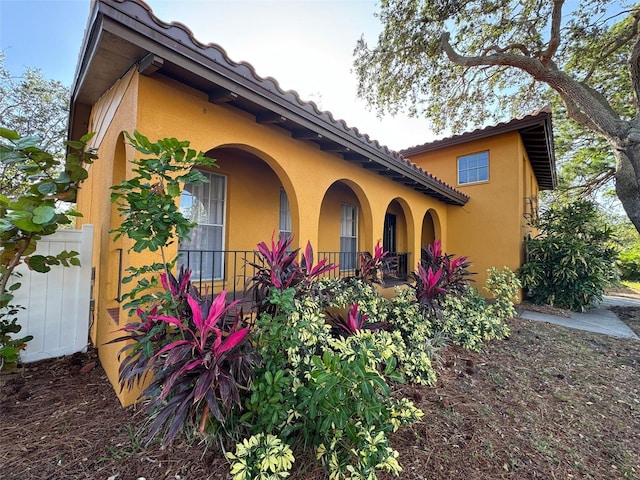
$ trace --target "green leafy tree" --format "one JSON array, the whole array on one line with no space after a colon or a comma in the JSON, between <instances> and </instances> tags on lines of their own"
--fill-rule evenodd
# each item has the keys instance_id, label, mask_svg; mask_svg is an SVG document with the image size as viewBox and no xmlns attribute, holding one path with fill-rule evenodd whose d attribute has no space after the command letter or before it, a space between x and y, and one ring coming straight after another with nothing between
<instances>
[{"instance_id":1,"label":"green leafy tree","mask_svg":"<svg viewBox=\"0 0 640 480\"><path fill-rule=\"evenodd\" d=\"M615 158L605 139L601 137L596 137L582 125L578 124L567 117L565 110L558 106L557 113L554 117L554 136L556 156L559 168L557 194L561 196L594 200L602 204L615 203ZM552 192L545 192L546 196L552 194Z\"/></svg>"},{"instance_id":2,"label":"green leafy tree","mask_svg":"<svg viewBox=\"0 0 640 480\"><path fill-rule=\"evenodd\" d=\"M617 195L631 221L640 231L640 119L637 108L640 95L640 6L628 1L584 0L566 6L564 0L474 0L465 2L424 0L383 0L378 15L384 27L375 46L371 47L361 38L355 50L355 67L359 77L359 94L382 112L397 112L404 107L412 114L429 116L437 130L449 127L458 130L499 118L506 112L512 115L532 112L551 93L561 101L567 117L574 121L589 138L600 138L614 164Z\"/></svg>"},{"instance_id":3,"label":"green leafy tree","mask_svg":"<svg viewBox=\"0 0 640 480\"><path fill-rule=\"evenodd\" d=\"M22 137L39 137L38 147L50 153L61 165L65 155L65 141L67 134L67 124L69 105L69 89L58 81L46 79L39 69L27 68L20 77L14 77L4 66L4 55L0 50L0 125L8 126ZM0 193L8 196L24 193L29 187L27 176L13 164L1 164L0 169Z\"/></svg>"},{"instance_id":4,"label":"green leafy tree","mask_svg":"<svg viewBox=\"0 0 640 480\"><path fill-rule=\"evenodd\" d=\"M92 150L87 149L86 143L92 136L88 135L79 140L64 142L69 151L64 164L50 152L40 146L39 138L34 136L22 137L15 131L0 127L0 165L11 166L22 173L30 187L20 195L6 196L0 193L0 356L10 362L17 358L17 352L30 337L11 340L10 334L17 334L21 330L14 316L17 311L16 307L10 305L16 289L20 287L20 282L10 282L18 265L25 262L31 270L44 273L49 271L53 265L79 265L78 252L63 251L56 255L34 255L38 239L53 234L60 226L71 223L69 216L59 211L59 201L74 202L80 183L87 178L86 165L92 163L96 157Z\"/></svg>"},{"instance_id":5,"label":"green leafy tree","mask_svg":"<svg viewBox=\"0 0 640 480\"><path fill-rule=\"evenodd\" d=\"M612 217L612 226L616 243L619 251L618 264L620 275L622 280L631 280L636 281L640 280L640 234L626 218Z\"/></svg>"},{"instance_id":6,"label":"green leafy tree","mask_svg":"<svg viewBox=\"0 0 640 480\"><path fill-rule=\"evenodd\" d=\"M166 257L166 248L179 239L188 238L189 233L195 224L189 220L180 212L178 202L184 183L199 184L206 182L206 178L195 166L210 167L215 165L215 160L207 157L203 153L189 148L190 142L168 137L153 143L145 136L136 131L133 136L126 134L128 141L143 157L132 160L134 176L112 187L111 201L117 205L122 218L121 225L113 230L115 240L124 235L132 240L132 250L139 253L147 250L152 252L161 251L162 262L136 267L129 267L128 271L129 275L123 279L123 283L128 283L136 279L137 283L131 291L123 296L129 300L125 306L132 315L137 308L153 300L149 291L158 288L157 273L163 273L168 276L177 259Z\"/></svg>"},{"instance_id":7,"label":"green leafy tree","mask_svg":"<svg viewBox=\"0 0 640 480\"><path fill-rule=\"evenodd\" d=\"M617 279L616 258L616 251L613 241L613 231L604 221L593 202L583 200L568 204L555 204L545 211L532 225L541 231L538 236L527 241L527 260L518 273L529 298L536 304L550 305L577 311L583 311L596 305L602 298L607 286Z\"/></svg>"}]
</instances>

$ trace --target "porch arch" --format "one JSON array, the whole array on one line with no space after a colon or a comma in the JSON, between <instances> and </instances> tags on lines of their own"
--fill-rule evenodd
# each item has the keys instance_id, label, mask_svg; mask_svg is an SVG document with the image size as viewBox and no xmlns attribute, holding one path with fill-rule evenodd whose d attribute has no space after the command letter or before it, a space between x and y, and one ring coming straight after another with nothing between
<instances>
[{"instance_id":1,"label":"porch arch","mask_svg":"<svg viewBox=\"0 0 640 480\"><path fill-rule=\"evenodd\" d=\"M227 176L228 215L229 225L235 224L226 234L226 239L230 247L235 245L245 250L253 249L261 241L269 242L273 233L277 237L279 228L280 188L284 189L287 197L291 222L291 228L294 238L293 247L299 246L300 210L298 193L291 179L281 164L272 156L250 145L242 144L223 144L208 150L205 155L215 159L219 168L214 167L211 172Z\"/></svg>"},{"instance_id":2,"label":"porch arch","mask_svg":"<svg viewBox=\"0 0 640 480\"><path fill-rule=\"evenodd\" d=\"M341 268L355 269L357 262L357 252L373 249L373 226L371 205L365 193L359 185L348 179L340 179L333 182L326 190L321 203L320 214L318 221L318 242L317 251L327 253L327 257L333 263L341 263ZM344 211L350 206L357 207L357 237L353 246L349 248L349 255L345 255L345 246L349 241L344 231L350 221L344 218Z\"/></svg>"},{"instance_id":3,"label":"porch arch","mask_svg":"<svg viewBox=\"0 0 640 480\"><path fill-rule=\"evenodd\" d=\"M422 224L421 243L421 248L433 243L436 240L441 240L441 223L437 212L433 209L428 209L423 218Z\"/></svg>"},{"instance_id":4,"label":"porch arch","mask_svg":"<svg viewBox=\"0 0 640 480\"><path fill-rule=\"evenodd\" d=\"M407 276L414 260L414 256L412 251L415 231L413 216L409 204L399 196L389 202L385 212L383 231L382 246L384 250L389 252L392 257L396 257L393 265L394 271L388 274L402 278Z\"/></svg>"}]
</instances>

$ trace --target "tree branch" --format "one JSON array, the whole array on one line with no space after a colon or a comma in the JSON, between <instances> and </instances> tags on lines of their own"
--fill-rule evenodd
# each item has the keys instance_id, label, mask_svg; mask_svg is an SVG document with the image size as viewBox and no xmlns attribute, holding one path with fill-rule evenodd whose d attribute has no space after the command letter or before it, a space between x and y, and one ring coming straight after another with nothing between
<instances>
[{"instance_id":1,"label":"tree branch","mask_svg":"<svg viewBox=\"0 0 640 480\"><path fill-rule=\"evenodd\" d=\"M574 101L570 99L563 96L562 99L567 109L567 116L577 122L585 126L591 130L597 132L604 133L592 120L592 119L581 110Z\"/></svg>"},{"instance_id":2,"label":"tree branch","mask_svg":"<svg viewBox=\"0 0 640 480\"><path fill-rule=\"evenodd\" d=\"M498 52L489 55L471 56L464 56L456 52L450 44L450 32L442 32L440 39L440 44L441 48L450 60L454 63L464 67L489 66L511 66L523 69L535 77L543 73L545 68L539 60L525 56L512 53L504 53L509 49L500 49L497 47L490 47L489 50L495 50Z\"/></svg>"},{"instance_id":3,"label":"tree branch","mask_svg":"<svg viewBox=\"0 0 640 480\"><path fill-rule=\"evenodd\" d=\"M612 108L602 108L601 98L594 96L592 90L585 87L579 82L557 68L554 62L550 59L545 66L540 59L528 57L513 53L498 53L481 56L467 56L457 53L449 42L450 38L450 32L442 32L440 39L440 47L451 62L466 68L482 66L506 66L520 69L532 76L534 80L546 83L559 94L566 106L570 117L586 126L593 131L603 135L609 139L620 138L621 132L620 115L612 115ZM637 45L638 54L640 57L640 45Z\"/></svg>"},{"instance_id":4,"label":"tree branch","mask_svg":"<svg viewBox=\"0 0 640 480\"><path fill-rule=\"evenodd\" d=\"M518 43L508 45L503 48L498 47L496 44L486 48L482 53L482 56L487 56L485 55L492 51L499 54L507 52L513 50L519 50L524 55L528 57L531 56L531 52L524 44Z\"/></svg>"},{"instance_id":5,"label":"tree branch","mask_svg":"<svg viewBox=\"0 0 640 480\"><path fill-rule=\"evenodd\" d=\"M590 68L582 82L586 83L596 70L602 59L606 59L611 56L635 37L638 33L638 28L640 20L640 11L634 13L634 21L630 29L628 34L611 40L608 44L603 47L603 50L599 56L595 58Z\"/></svg>"},{"instance_id":6,"label":"tree branch","mask_svg":"<svg viewBox=\"0 0 640 480\"><path fill-rule=\"evenodd\" d=\"M568 187L567 190L579 190L579 198L585 198L593 196L601 188L615 178L616 169L612 167L613 168L608 168L602 172L595 174L590 177L582 184Z\"/></svg>"},{"instance_id":7,"label":"tree branch","mask_svg":"<svg viewBox=\"0 0 640 480\"><path fill-rule=\"evenodd\" d=\"M629 59L629 65L632 87L634 93L636 105L640 104L640 38L637 38Z\"/></svg>"},{"instance_id":8,"label":"tree branch","mask_svg":"<svg viewBox=\"0 0 640 480\"><path fill-rule=\"evenodd\" d=\"M542 55L540 61L545 67L550 65L551 60L559 48L560 42L560 37L562 13L562 7L565 0L554 0L552 14L550 38L547 48Z\"/></svg>"}]
</instances>

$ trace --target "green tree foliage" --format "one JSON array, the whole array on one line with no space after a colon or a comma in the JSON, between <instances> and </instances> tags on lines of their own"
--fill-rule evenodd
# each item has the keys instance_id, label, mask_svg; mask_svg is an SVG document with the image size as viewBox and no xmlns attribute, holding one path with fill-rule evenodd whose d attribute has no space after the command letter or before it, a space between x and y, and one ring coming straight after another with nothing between
<instances>
[{"instance_id":1,"label":"green tree foliage","mask_svg":"<svg viewBox=\"0 0 640 480\"><path fill-rule=\"evenodd\" d=\"M205 157L204 153L188 148L191 142L168 138L152 142L145 136L136 131L133 136L125 133L129 142L142 157L131 160L134 176L112 187L111 201L117 205L122 219L121 224L110 232L115 234L114 240L124 236L132 240L132 250L136 252L148 251L161 253L162 261L154 264L128 268L129 275L123 279L123 284L137 279L137 285L123 297L129 300L125 306L132 315L138 307L151 300L148 291L158 288L157 275L148 276L149 273L163 273L167 276L175 264L177 258L166 258L165 249L179 239L188 237L189 233L195 224L187 219L180 211L178 201L182 191L181 185L185 183L198 184L206 182L206 178L195 166L208 167L215 165L215 160Z\"/></svg>"},{"instance_id":2,"label":"green tree foliage","mask_svg":"<svg viewBox=\"0 0 640 480\"><path fill-rule=\"evenodd\" d=\"M359 94L382 112L396 113L403 108L414 115L427 115L437 131L449 127L456 131L498 120L505 120L502 115L519 115L532 112L551 99L559 112L574 123L567 123L562 150L577 151L572 168L565 174L594 182L605 181L615 168L616 192L633 224L640 230L640 119L637 114L640 88L640 8L630 1L585 0L565 5L565 0L474 0L465 2L424 0L386 0L381 2L379 17L384 27L376 45L371 47L361 38L355 50L355 67L359 77Z\"/></svg>"},{"instance_id":3,"label":"green tree foliage","mask_svg":"<svg viewBox=\"0 0 640 480\"><path fill-rule=\"evenodd\" d=\"M27 68L18 79L4 68L4 55L0 50L0 124L9 127L23 137L39 137L39 148L49 153L58 161L64 160L69 104L69 89L60 82L46 79L39 69ZM0 169L0 193L9 196L22 193L29 187L25 174L13 164L1 164Z\"/></svg>"},{"instance_id":4,"label":"green tree foliage","mask_svg":"<svg viewBox=\"0 0 640 480\"><path fill-rule=\"evenodd\" d=\"M621 280L631 280L636 281L640 280L640 235L630 222L625 219L614 219L613 228L615 239L619 250L618 265L620 272Z\"/></svg>"},{"instance_id":5,"label":"green tree foliage","mask_svg":"<svg viewBox=\"0 0 640 480\"><path fill-rule=\"evenodd\" d=\"M20 195L7 196L0 194L0 334L0 357L16 358L18 349L31 338L15 339L9 344L9 335L21 331L14 316L17 312L16 307L10 305L16 289L21 285L17 282L10 283L10 279L15 279L14 272L18 265L25 262L31 270L47 273L52 265L79 265L78 252L63 251L55 255L35 255L37 240L52 234L62 225L72 223L67 215L59 211L59 201L74 202L79 185L87 178L86 165L92 163L96 157L92 150L88 150L86 144L92 135L85 136L78 141L64 142L69 149L65 164L41 146L38 137L22 137L15 131L0 127L0 165L13 167L23 175L29 188Z\"/></svg>"},{"instance_id":6,"label":"green tree foliage","mask_svg":"<svg viewBox=\"0 0 640 480\"><path fill-rule=\"evenodd\" d=\"M607 286L618 277L615 264L616 256L612 230L604 221L592 202L584 201L577 201L570 204L556 204L543 213L532 225L541 231L539 235L527 242L527 261L521 268L519 274L528 296L535 304L550 305L580 311L593 307L601 300Z\"/></svg>"}]
</instances>

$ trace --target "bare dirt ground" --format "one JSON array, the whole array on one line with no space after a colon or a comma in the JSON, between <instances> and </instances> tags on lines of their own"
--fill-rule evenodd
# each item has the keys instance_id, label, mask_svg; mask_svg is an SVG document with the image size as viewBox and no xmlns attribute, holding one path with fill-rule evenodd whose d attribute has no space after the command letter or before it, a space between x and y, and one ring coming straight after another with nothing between
<instances>
[{"instance_id":1,"label":"bare dirt ground","mask_svg":"<svg viewBox=\"0 0 640 480\"><path fill-rule=\"evenodd\" d=\"M622 340L541 323L515 319L511 321L512 336L506 341L488 343L480 355L454 347L438 352L438 383L431 388L397 387L426 412L423 420L391 437L404 469L400 479L563 479L640 479L640 341ZM93 352L27 365L22 373L0 379L0 479L81 479L126 480L147 479L229 479L227 463L218 451L205 450L196 442L179 441L164 450L155 444L145 448L136 435L145 417L132 408L122 410L105 376ZM290 479L325 479L322 468L303 455L296 455L296 465ZM618 309L618 313L640 334L640 309Z\"/></svg>"}]
</instances>

